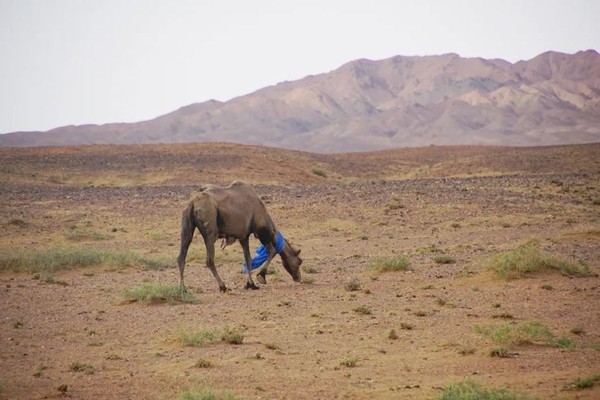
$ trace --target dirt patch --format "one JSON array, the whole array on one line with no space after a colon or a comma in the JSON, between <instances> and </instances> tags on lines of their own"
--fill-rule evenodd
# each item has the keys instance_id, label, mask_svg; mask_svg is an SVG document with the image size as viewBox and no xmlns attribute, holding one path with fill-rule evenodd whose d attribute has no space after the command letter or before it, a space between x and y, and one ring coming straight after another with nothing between
<instances>
[{"instance_id":1,"label":"dirt patch","mask_svg":"<svg viewBox=\"0 0 600 400\"><path fill-rule=\"evenodd\" d=\"M598 155L585 146L540 149L430 148L339 157L219 144L180 146L97 146L63 149L2 149L0 205L0 252L65 246L129 252L166 261L155 267L118 267L109 263L44 275L3 271L0 276L0 398L176 398L183 390L209 388L233 393L237 398L278 398L435 399L444 387L468 378L490 387L509 387L546 399L598 399L600 386L579 390L565 389L571 381L600 373L600 235L600 173ZM258 291L245 291L238 244L216 254L219 272L231 291L223 295L204 264L203 246L196 236L187 262L186 281L198 304L147 304L127 301L123 292L147 282L176 285L180 214L190 196L202 182L226 183L233 178L253 182L281 231L303 252L304 284L294 284L277 259L276 271ZM593 275L571 279L551 271L511 281L494 278L481 267L488 257L533 239L541 249L573 263L586 263ZM491 357L491 350L499 346L474 328L490 324L517 325L538 320L557 338L568 338L573 345L567 348L540 342L509 348L509 357ZM181 345L180 332L236 330L244 337L241 345L218 340L197 347ZM403 255L412 261L407 271L377 273L368 268L374 259ZM436 262L440 255L453 262ZM511 160L528 160L511 166Z\"/></svg>"}]
</instances>

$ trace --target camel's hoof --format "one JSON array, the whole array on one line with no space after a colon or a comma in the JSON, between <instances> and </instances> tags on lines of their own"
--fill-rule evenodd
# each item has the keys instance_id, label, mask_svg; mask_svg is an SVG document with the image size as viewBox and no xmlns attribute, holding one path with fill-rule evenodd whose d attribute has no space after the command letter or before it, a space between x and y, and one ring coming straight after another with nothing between
<instances>
[{"instance_id":1,"label":"camel's hoof","mask_svg":"<svg viewBox=\"0 0 600 400\"><path fill-rule=\"evenodd\" d=\"M259 274L256 278L257 278L258 282L262 284L266 284L267 283L266 280L265 276Z\"/></svg>"},{"instance_id":2,"label":"camel's hoof","mask_svg":"<svg viewBox=\"0 0 600 400\"><path fill-rule=\"evenodd\" d=\"M225 293L229 290L228 289L225 285L221 286L219 288L221 292Z\"/></svg>"},{"instance_id":3,"label":"camel's hoof","mask_svg":"<svg viewBox=\"0 0 600 400\"><path fill-rule=\"evenodd\" d=\"M246 286L244 287L247 289L257 290L260 288L253 283L255 282L247 282Z\"/></svg>"}]
</instances>

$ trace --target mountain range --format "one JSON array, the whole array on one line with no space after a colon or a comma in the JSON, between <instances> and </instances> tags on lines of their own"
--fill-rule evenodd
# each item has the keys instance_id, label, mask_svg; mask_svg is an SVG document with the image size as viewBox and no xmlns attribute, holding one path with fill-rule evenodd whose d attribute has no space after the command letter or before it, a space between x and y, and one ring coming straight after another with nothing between
<instances>
[{"instance_id":1,"label":"mountain range","mask_svg":"<svg viewBox=\"0 0 600 400\"><path fill-rule=\"evenodd\" d=\"M198 142L230 142L244 144L256 144L322 153L364 151L433 145L479 145L532 146L600 142L600 55L594 49L573 54L546 52L530 60L512 63L499 59L465 58L452 54L429 56L399 56L377 61L361 59L350 62L330 72L281 83L223 102L214 100L185 106L175 111L148 121L59 127L45 132L16 132L0 135L0 146L41 146L95 144L132 144Z\"/></svg>"}]
</instances>

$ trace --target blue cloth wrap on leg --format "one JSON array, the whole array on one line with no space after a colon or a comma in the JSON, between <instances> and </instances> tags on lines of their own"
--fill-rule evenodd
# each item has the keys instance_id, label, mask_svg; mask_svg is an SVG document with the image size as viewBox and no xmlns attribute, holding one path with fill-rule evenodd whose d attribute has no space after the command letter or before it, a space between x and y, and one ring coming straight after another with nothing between
<instances>
[{"instance_id":1,"label":"blue cloth wrap on leg","mask_svg":"<svg viewBox=\"0 0 600 400\"><path fill-rule=\"evenodd\" d=\"M251 270L254 270L260 267L268 258L268 252L265 246L261 244L256 250L253 258L251 262ZM284 239L283 235L279 232L277 232L276 237L276 252L279 253L283 250L284 244ZM243 271L246 275L248 273L245 261L242 266Z\"/></svg>"}]
</instances>

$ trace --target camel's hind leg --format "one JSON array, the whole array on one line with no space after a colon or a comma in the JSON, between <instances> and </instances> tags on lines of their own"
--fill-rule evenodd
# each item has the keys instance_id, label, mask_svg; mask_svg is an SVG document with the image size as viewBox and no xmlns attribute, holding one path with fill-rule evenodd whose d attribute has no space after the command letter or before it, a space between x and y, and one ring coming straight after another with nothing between
<instances>
[{"instance_id":1,"label":"camel's hind leg","mask_svg":"<svg viewBox=\"0 0 600 400\"><path fill-rule=\"evenodd\" d=\"M185 263L188 250L193 238L195 227L191 215L192 209L190 205L182 214L181 231L181 239L180 252L177 261L180 274L180 288L183 292L187 291L187 290L184 284L184 277Z\"/></svg>"}]
</instances>

